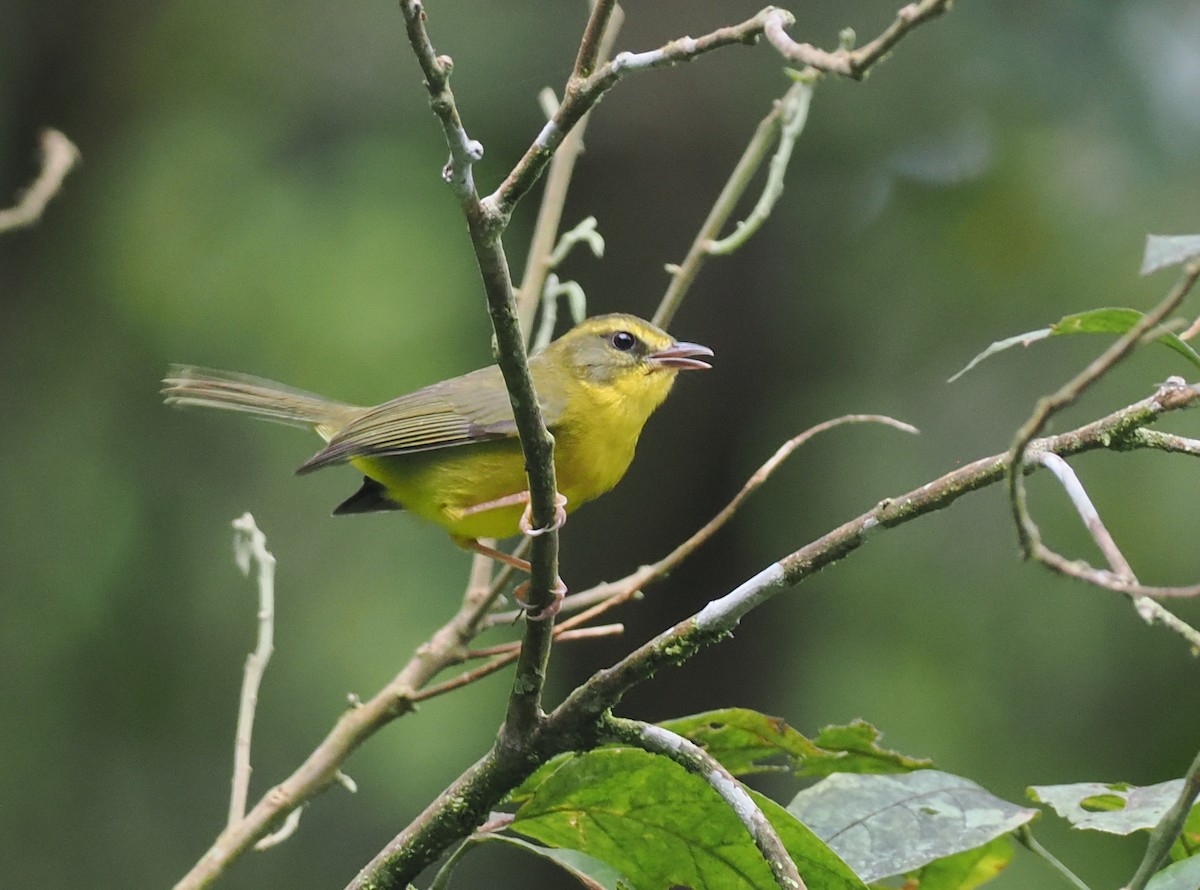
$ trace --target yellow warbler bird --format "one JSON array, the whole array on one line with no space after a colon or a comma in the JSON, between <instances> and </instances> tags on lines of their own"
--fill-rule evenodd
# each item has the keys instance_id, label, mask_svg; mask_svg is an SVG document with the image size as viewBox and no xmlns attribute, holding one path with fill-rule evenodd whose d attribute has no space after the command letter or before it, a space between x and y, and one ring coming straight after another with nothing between
<instances>
[{"instance_id":1,"label":"yellow warbler bird","mask_svg":"<svg viewBox=\"0 0 1200 890\"><path fill-rule=\"evenodd\" d=\"M478 543L478 537L504 538L530 529L528 482L508 394L499 368L494 365L420 389L372 408L350 405L251 376L187 366L173 366L162 391L168 404L226 409L313 428L328 444L296 470L301 473L347 462L365 475L361 488L333 511L339 514L403 509L443 527L459 545L528 571L528 563ZM713 356L708 347L675 340L653 324L628 314L610 314L587 319L529 358L529 367L545 422L555 438L554 458L559 496L559 525L570 511L610 490L626 473L645 422L668 395L678 371L711 367L697 356Z\"/></svg>"}]
</instances>

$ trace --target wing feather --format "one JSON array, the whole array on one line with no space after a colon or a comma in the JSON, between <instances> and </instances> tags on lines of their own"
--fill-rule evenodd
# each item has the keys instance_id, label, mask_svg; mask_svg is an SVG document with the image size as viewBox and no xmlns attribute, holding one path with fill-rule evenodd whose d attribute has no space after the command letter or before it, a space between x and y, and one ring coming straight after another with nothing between
<instances>
[{"instance_id":1,"label":"wing feather","mask_svg":"<svg viewBox=\"0 0 1200 890\"><path fill-rule=\"evenodd\" d=\"M307 472L357 457L394 456L516 436L516 425L499 367L491 366L453 379L437 383L367 410L337 432L325 448L300 467L298 472ZM540 380L537 385L548 425L560 415L565 398L557 386L544 386Z\"/></svg>"}]
</instances>

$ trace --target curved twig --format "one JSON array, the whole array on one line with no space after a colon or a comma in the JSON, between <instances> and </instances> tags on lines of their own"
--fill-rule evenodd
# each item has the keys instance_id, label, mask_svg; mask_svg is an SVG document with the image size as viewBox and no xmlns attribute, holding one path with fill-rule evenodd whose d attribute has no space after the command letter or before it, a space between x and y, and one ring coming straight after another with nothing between
<instances>
[{"instance_id":1,"label":"curved twig","mask_svg":"<svg viewBox=\"0 0 1200 890\"><path fill-rule=\"evenodd\" d=\"M784 30L792 23L777 18L768 21L765 35L770 43L787 59L829 73L861 80L870 68L879 61L911 30L924 22L941 15L950 7L952 0L922 0L902 7L889 27L876 38L858 49L844 47L834 51L823 50L809 44L795 42Z\"/></svg>"},{"instance_id":2,"label":"curved twig","mask_svg":"<svg viewBox=\"0 0 1200 890\"><path fill-rule=\"evenodd\" d=\"M674 732L645 722L609 716L602 722L601 735L611 741L632 745L652 753L667 757L690 772L704 779L727 804L744 826L770 868L776 883L782 890L808 890L776 830L743 786L724 766L701 747Z\"/></svg>"},{"instance_id":3,"label":"curved twig","mask_svg":"<svg viewBox=\"0 0 1200 890\"><path fill-rule=\"evenodd\" d=\"M80 159L80 153L74 144L57 129L45 129L40 136L40 147L42 155L42 169L36 179L24 192L16 205L0 211L0 233L31 225L40 219L48 203L61 189L65 177Z\"/></svg>"}]
</instances>

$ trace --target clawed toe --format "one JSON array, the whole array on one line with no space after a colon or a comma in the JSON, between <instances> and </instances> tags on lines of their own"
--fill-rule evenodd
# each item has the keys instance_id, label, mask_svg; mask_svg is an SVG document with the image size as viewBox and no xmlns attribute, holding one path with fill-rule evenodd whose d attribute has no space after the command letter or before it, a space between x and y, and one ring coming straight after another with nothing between
<instances>
[{"instance_id":1,"label":"clawed toe","mask_svg":"<svg viewBox=\"0 0 1200 890\"><path fill-rule=\"evenodd\" d=\"M564 526L567 518L566 506L568 501L565 495L556 492L555 499L555 514L551 525L546 527L538 528L533 527L531 505L527 503L518 524L522 533L530 537L537 537L547 532L559 529Z\"/></svg>"},{"instance_id":2,"label":"clawed toe","mask_svg":"<svg viewBox=\"0 0 1200 890\"><path fill-rule=\"evenodd\" d=\"M553 617L558 614L568 589L560 577L556 579L554 588L551 590L552 598L548 604L541 608L536 610L527 602L526 597L530 585L529 582L523 582L514 589L514 596L518 604L525 612L526 621L542 621Z\"/></svg>"}]
</instances>

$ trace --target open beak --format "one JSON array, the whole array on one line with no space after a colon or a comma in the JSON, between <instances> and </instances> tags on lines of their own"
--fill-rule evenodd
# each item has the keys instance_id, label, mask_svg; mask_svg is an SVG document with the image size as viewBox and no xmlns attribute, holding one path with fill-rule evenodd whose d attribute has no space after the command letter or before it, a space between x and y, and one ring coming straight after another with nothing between
<instances>
[{"instance_id":1,"label":"open beak","mask_svg":"<svg viewBox=\"0 0 1200 890\"><path fill-rule=\"evenodd\" d=\"M651 354L648 358L650 362L659 367L681 370L689 370L710 369L711 365L705 361L699 360L694 356L714 356L713 351L707 347L692 342L675 342L671 346Z\"/></svg>"}]
</instances>

